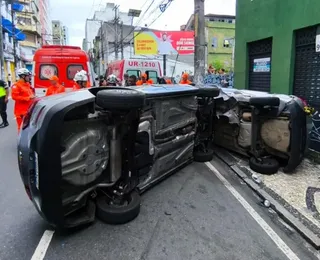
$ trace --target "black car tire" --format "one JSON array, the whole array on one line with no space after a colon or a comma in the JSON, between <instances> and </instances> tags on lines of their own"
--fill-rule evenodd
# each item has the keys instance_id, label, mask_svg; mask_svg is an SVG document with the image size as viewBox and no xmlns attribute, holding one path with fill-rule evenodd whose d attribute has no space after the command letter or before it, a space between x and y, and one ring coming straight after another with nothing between
<instances>
[{"instance_id":1,"label":"black car tire","mask_svg":"<svg viewBox=\"0 0 320 260\"><path fill-rule=\"evenodd\" d=\"M97 208L96 210L96 214L99 219L108 224L124 224L129 222L136 218L139 215L140 211L141 198L139 193L136 191L132 191L128 196L129 200L127 205L123 206L110 205L108 202L108 197L104 196L98 197L96 203Z\"/></svg>"},{"instance_id":2,"label":"black car tire","mask_svg":"<svg viewBox=\"0 0 320 260\"><path fill-rule=\"evenodd\" d=\"M257 160L255 157L251 157L249 161L249 165L252 170L258 173L264 174L267 175L271 175L277 173L279 169L279 163L276 159L267 157L261 158L259 159L262 161Z\"/></svg>"},{"instance_id":3,"label":"black car tire","mask_svg":"<svg viewBox=\"0 0 320 260\"><path fill-rule=\"evenodd\" d=\"M257 107L266 106L278 107L280 104L280 99L277 97L251 97L249 101L249 104L253 106L259 106Z\"/></svg>"},{"instance_id":4,"label":"black car tire","mask_svg":"<svg viewBox=\"0 0 320 260\"><path fill-rule=\"evenodd\" d=\"M121 109L119 110L126 109L124 110L131 109L139 109L143 107L145 103L145 94L139 91L132 89L107 89L105 90L101 90L97 93L96 97L96 101L97 105L101 107L101 108L113 110L114 109Z\"/></svg>"},{"instance_id":5,"label":"black car tire","mask_svg":"<svg viewBox=\"0 0 320 260\"><path fill-rule=\"evenodd\" d=\"M212 149L206 149L205 151L201 150L195 150L193 154L194 160L196 162L208 162L212 160L213 158L214 153Z\"/></svg>"},{"instance_id":6,"label":"black car tire","mask_svg":"<svg viewBox=\"0 0 320 260\"><path fill-rule=\"evenodd\" d=\"M215 97L219 96L220 92L220 89L216 87L201 87L203 88L199 88L198 93L198 97Z\"/></svg>"}]
</instances>

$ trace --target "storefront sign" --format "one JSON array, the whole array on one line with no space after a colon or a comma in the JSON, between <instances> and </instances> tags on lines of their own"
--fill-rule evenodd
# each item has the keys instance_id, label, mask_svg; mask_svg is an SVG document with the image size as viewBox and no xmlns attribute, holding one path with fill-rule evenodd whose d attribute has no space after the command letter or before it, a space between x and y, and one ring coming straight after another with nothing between
<instances>
[{"instance_id":1,"label":"storefront sign","mask_svg":"<svg viewBox=\"0 0 320 260\"><path fill-rule=\"evenodd\" d=\"M268 58L264 58L256 59L253 60L253 72L270 72L271 68L271 59L269 56Z\"/></svg>"}]
</instances>

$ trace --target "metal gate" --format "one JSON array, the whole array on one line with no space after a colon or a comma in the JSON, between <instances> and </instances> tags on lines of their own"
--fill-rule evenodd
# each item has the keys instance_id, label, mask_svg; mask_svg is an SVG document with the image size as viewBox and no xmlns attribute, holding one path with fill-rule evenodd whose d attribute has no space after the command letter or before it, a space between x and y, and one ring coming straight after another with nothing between
<instances>
[{"instance_id":1,"label":"metal gate","mask_svg":"<svg viewBox=\"0 0 320 260\"><path fill-rule=\"evenodd\" d=\"M260 91L270 92L271 74L271 65L272 43L272 38L265 39L249 43L248 45L249 65L249 90L253 90ZM268 63L264 67L260 65L256 65L262 62Z\"/></svg>"},{"instance_id":2,"label":"metal gate","mask_svg":"<svg viewBox=\"0 0 320 260\"><path fill-rule=\"evenodd\" d=\"M306 100L312 107L320 108L320 53L316 51L316 42L317 26L313 26L299 30L297 30L295 34L295 62L294 77L293 94Z\"/></svg>"}]
</instances>

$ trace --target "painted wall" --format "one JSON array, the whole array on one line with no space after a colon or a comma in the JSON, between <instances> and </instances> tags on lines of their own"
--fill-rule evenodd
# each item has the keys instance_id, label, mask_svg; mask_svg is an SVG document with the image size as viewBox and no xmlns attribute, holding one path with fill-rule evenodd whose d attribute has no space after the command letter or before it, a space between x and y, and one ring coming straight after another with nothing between
<instances>
[{"instance_id":1,"label":"painted wall","mask_svg":"<svg viewBox=\"0 0 320 260\"><path fill-rule=\"evenodd\" d=\"M207 35L208 39L208 64L213 64L220 63L224 69L230 70L232 65L232 47L231 40L228 48L224 47L224 40L236 37L235 36L235 24L230 23L214 22L207 22L207 29L208 31Z\"/></svg>"},{"instance_id":2,"label":"painted wall","mask_svg":"<svg viewBox=\"0 0 320 260\"><path fill-rule=\"evenodd\" d=\"M292 93L295 43L294 42L294 30L318 24L320 23L320 15L319 17L320 4L320 0L270 0L266 1L246 0L237 0L236 13L237 17L236 22L235 70L235 87L241 89L248 88L248 62L247 43L270 37L273 37L273 44L271 62L271 92L290 94Z\"/></svg>"}]
</instances>

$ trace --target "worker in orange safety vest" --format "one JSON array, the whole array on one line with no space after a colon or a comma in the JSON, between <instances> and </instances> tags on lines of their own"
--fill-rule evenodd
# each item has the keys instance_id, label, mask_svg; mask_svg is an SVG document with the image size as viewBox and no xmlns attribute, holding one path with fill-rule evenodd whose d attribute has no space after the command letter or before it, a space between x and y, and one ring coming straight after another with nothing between
<instances>
[{"instance_id":1,"label":"worker in orange safety vest","mask_svg":"<svg viewBox=\"0 0 320 260\"><path fill-rule=\"evenodd\" d=\"M136 86L149 85L153 84L153 83L152 79L148 79L147 75L146 73L142 74L141 79L142 80L138 80L136 83Z\"/></svg>"},{"instance_id":2,"label":"worker in orange safety vest","mask_svg":"<svg viewBox=\"0 0 320 260\"><path fill-rule=\"evenodd\" d=\"M189 74L188 73L184 73L182 76L181 80L179 84L184 84L189 85L193 83L189 80Z\"/></svg>"},{"instance_id":3,"label":"worker in orange safety vest","mask_svg":"<svg viewBox=\"0 0 320 260\"><path fill-rule=\"evenodd\" d=\"M86 71L84 70L80 70L82 71L77 72L74 77L75 84L74 85L73 90L77 90L87 88L91 87L90 86L88 83L88 76Z\"/></svg>"},{"instance_id":4,"label":"worker in orange safety vest","mask_svg":"<svg viewBox=\"0 0 320 260\"><path fill-rule=\"evenodd\" d=\"M22 68L17 71L17 75L18 75L20 79L15 83L13 84L11 94L12 99L15 101L14 112L17 124L18 132L20 132L21 127L24 116L26 115L29 107L32 104L34 97L35 99L33 87L32 89L30 82L31 78L31 73L28 69L24 68Z\"/></svg>"},{"instance_id":5,"label":"worker in orange safety vest","mask_svg":"<svg viewBox=\"0 0 320 260\"><path fill-rule=\"evenodd\" d=\"M50 80L51 85L48 88L46 92L46 96L50 96L55 94L64 93L65 91L65 87L59 84L59 78L55 75L51 77Z\"/></svg>"}]
</instances>

